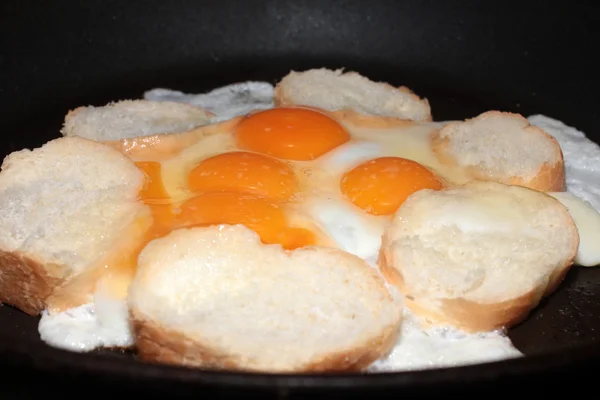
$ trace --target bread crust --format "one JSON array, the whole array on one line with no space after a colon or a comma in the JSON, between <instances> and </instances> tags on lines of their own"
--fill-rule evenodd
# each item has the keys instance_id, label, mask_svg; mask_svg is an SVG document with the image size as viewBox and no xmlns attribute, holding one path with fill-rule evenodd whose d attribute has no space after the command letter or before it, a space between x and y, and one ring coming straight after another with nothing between
<instances>
[{"instance_id":1,"label":"bread crust","mask_svg":"<svg viewBox=\"0 0 600 400\"><path fill-rule=\"evenodd\" d=\"M560 145L556 139L538 127L529 125L527 129L536 131L554 144L556 150L557 160L556 164L543 163L533 177L527 180L519 176L490 177L483 169L476 167L466 167L467 171L475 180L488 181L494 181L510 185L521 186L544 192L561 192L566 191L566 182L564 160L564 156ZM432 149L439 160L444 164L454 167L461 165L458 160L450 151L450 139L440 137L441 129L432 135ZM480 115L479 117L487 115L505 115L525 119L519 114L510 113L493 110ZM454 124L461 123L461 121L454 121L445 126L450 126Z\"/></svg>"},{"instance_id":2,"label":"bread crust","mask_svg":"<svg viewBox=\"0 0 600 400\"><path fill-rule=\"evenodd\" d=\"M45 309L52 313L58 313L90 302L98 281L108 273L115 273L105 265L120 265L119 260L137 253L140 243L145 243L139 237L146 233L152 220L147 207L142 207L137 218L122 234L127 240L117 241L115 250L90 268L75 275L68 273L69 269L65 266L43 262L17 252L0 251L0 303L5 303L13 305L31 315L38 315Z\"/></svg>"},{"instance_id":3,"label":"bread crust","mask_svg":"<svg viewBox=\"0 0 600 400\"><path fill-rule=\"evenodd\" d=\"M449 324L467 332L490 331L509 328L518 324L527 318L531 311L538 305L542 298L549 296L558 288L574 263L579 244L579 239L575 241L570 255L564 265L554 270L547 279L541 282L531 290L517 297L496 303L480 303L462 298L419 299L407 286L400 271L403 266L394 264L392 245L389 238L393 225L390 225L383 235L377 262L382 275L404 295L406 306L418 315L425 319L424 323L432 326ZM571 219L570 234L579 237L575 222ZM558 204L568 216L568 212L562 204Z\"/></svg>"},{"instance_id":4,"label":"bread crust","mask_svg":"<svg viewBox=\"0 0 600 400\"><path fill-rule=\"evenodd\" d=\"M16 307L26 313L33 316L39 315L45 307L46 300L51 294L55 287L61 284L65 277L66 270L58 265L50 264L44 264L32 257L19 252L0 251L0 303L5 303Z\"/></svg>"},{"instance_id":5,"label":"bread crust","mask_svg":"<svg viewBox=\"0 0 600 400\"><path fill-rule=\"evenodd\" d=\"M436 307L437 311L420 305L416 298L405 285L401 273L388 262L386 257L379 261L382 273L388 281L397 287L405 296L405 303L408 308L424 319L431 326L449 324L467 332L491 331L510 327L524 320L534 306L541 298L544 291L537 289L524 294L516 298L498 303L486 304L478 303L461 298L440 300Z\"/></svg>"},{"instance_id":6,"label":"bread crust","mask_svg":"<svg viewBox=\"0 0 600 400\"><path fill-rule=\"evenodd\" d=\"M242 355L226 354L204 343L194 340L179 332L167 329L145 318L133 309L131 313L138 357L144 362L186 366L211 370L219 370L278 373L351 372L361 371L373 362L389 353L395 344L399 334L399 327L389 326L378 337L365 343L361 343L345 352L332 352L296 368L264 371L250 365Z\"/></svg>"},{"instance_id":7,"label":"bread crust","mask_svg":"<svg viewBox=\"0 0 600 400\"><path fill-rule=\"evenodd\" d=\"M94 107L96 108L109 107L117 105L122 105L128 103L159 103L151 100L139 99L122 99L115 102L111 102L103 106ZM183 108L187 108L192 109L195 111L204 113L207 118L211 118L215 116L213 113L202 108L191 104L177 102L177 105ZM87 106L80 106L73 109L69 110L65 116L65 121L69 120L73 118L80 112L90 107ZM65 132L66 135L70 134L70 132ZM167 102L170 103L175 103L173 102Z\"/></svg>"},{"instance_id":8,"label":"bread crust","mask_svg":"<svg viewBox=\"0 0 600 400\"><path fill-rule=\"evenodd\" d=\"M80 106L68 111L64 118L63 126L60 133L64 136L73 136L75 135L68 127L73 119L81 112L90 107L86 106ZM94 108L112 107L116 105L123 105L129 103L159 103L159 102L141 99L125 99L115 102L111 102L103 106L95 107ZM187 108L203 114L207 119L214 118L215 114L197 106L186 103L182 103L176 102L177 106L183 108ZM165 103L175 103L173 102L162 102ZM178 132L170 132L174 134ZM160 135L152 135L156 137Z\"/></svg>"},{"instance_id":9,"label":"bread crust","mask_svg":"<svg viewBox=\"0 0 600 400\"><path fill-rule=\"evenodd\" d=\"M228 370L262 372L302 372L359 371L390 352L397 340L401 328L403 304L395 292L389 292L380 273L357 256L332 248L315 246L289 251L262 244L257 235L243 226L222 225L204 228L195 228L173 231L167 236L149 244L139 256L139 267L133 283L129 288L128 300L130 317L139 357L143 361L163 364L180 365L213 370ZM294 272L299 275L302 265L319 256L327 256L328 263L335 265L336 275L345 290L350 286L357 297L363 295L369 300L369 308L375 315L375 319L368 319L375 327L343 312L344 323L357 324L364 329L353 333L352 340L342 345L332 341L329 333L325 332L323 336L329 345L324 348L307 348L301 357L285 358L274 366L270 361L277 352L267 358L256 348L249 350L231 348L227 343L243 335L245 331L238 331L232 326L226 333L220 332L230 340L217 340L209 334L210 325L187 323L174 323L164 316L172 313L181 318L190 308L190 304L181 309L176 305L164 305L165 288L159 287L174 272L170 264L175 246L184 255L196 250L205 252L218 236L225 239L218 239L217 249L210 257L221 257L225 254L238 250L261 257L261 249L266 249L270 255L262 260L269 265L288 262L294 254L302 253ZM251 290L270 292L270 285L288 277L268 275L269 285L255 284ZM265 336L282 334L275 325L262 326L259 320L257 327L249 330L262 329ZM201 259L193 259L192 270L181 268L178 273L187 274L193 272ZM283 339L289 345L297 346L297 338L294 334ZM322 303L313 302L307 297L308 309L318 308ZM306 328L319 319L307 318L302 320ZM196 305L193 312L210 313L201 305ZM198 236L205 238L200 250L196 246ZM239 249L235 235L243 235L238 237L246 247ZM249 272L259 274L265 269L261 266L258 270L247 270L242 276ZM241 259L236 257L234 269L240 268ZM225 294L226 287L218 290L220 296ZM353 306L347 312L359 312ZM184 281L178 281L177 285L185 285ZM178 300L187 302L185 296ZM197 285L201 280L189 284ZM328 321L324 329L333 322ZM194 285L191 290L199 290ZM341 300L345 297L334 297ZM357 273L346 272L353 270Z\"/></svg>"},{"instance_id":10,"label":"bread crust","mask_svg":"<svg viewBox=\"0 0 600 400\"><path fill-rule=\"evenodd\" d=\"M30 315L39 315L44 309L48 309L52 298L58 293L64 303L73 302L75 306L85 303L91 297L91 293L82 293L94 286L81 277L92 274L86 268L93 267L94 254L83 255L81 248L63 250L67 255L70 251L74 256L63 257L50 251L44 252L39 244L27 245L29 241L38 240L39 227L27 226L21 234L25 239L19 244L2 245L0 249L0 302L8 303ZM99 225L92 230L81 229L81 225L62 227L63 231L76 236L66 236L64 241L87 241L93 246L82 248L93 251L110 251L128 243L127 239L120 239L118 235L122 234L128 237L129 230L141 224L142 209L147 220L151 220L150 208L137 201L134 197L144 182L142 174L130 160L107 146L82 137L61 137L47 143L53 154L69 158L54 172L59 184L69 175L60 176L60 172L80 167L79 163L86 163L95 174L99 170L91 160L95 157L103 165L116 165L116 179L97 189L92 187L92 197L102 190L119 189L109 196L109 205L114 206L113 200L122 196L122 204L137 206L123 208L119 214L110 214L111 221L116 223L118 218L118 225L106 224ZM40 206L43 212L47 206L62 196L69 196L69 200L77 200L77 196L70 196L71 191L60 191L61 187L57 185L57 191L45 197L38 203L27 205L25 213ZM45 178L53 173L48 168L51 162L39 162L28 169L28 164L13 165L9 168L20 168L23 172L36 174ZM4 174L3 189L24 184L21 179ZM69 222L74 222L83 216L85 211L92 208L82 208L79 213L59 216ZM106 207L99 196L90 201L86 199L85 207ZM44 157L41 148L25 153L16 155L22 157ZM135 220L122 232L108 231L114 226L126 226L129 215ZM20 201L28 192L19 192L14 201ZM76 183L90 178L89 173L84 177L77 177ZM3 167L6 169L7 159L18 153L12 153L4 160ZM84 184L75 189L80 192L86 190ZM95 269L106 271L106 263ZM12 210L8 206L4 211L3 217ZM100 247L96 247L99 240L103 240ZM46 247L50 246L46 240L42 245ZM103 241L109 234L112 239ZM70 206L69 202L64 205L62 209ZM71 291L61 289L73 287ZM126 193L124 187L131 191ZM115 177L112 173L106 176ZM35 250L22 251L31 248ZM4 234L11 234L10 230Z\"/></svg>"},{"instance_id":11,"label":"bread crust","mask_svg":"<svg viewBox=\"0 0 600 400\"><path fill-rule=\"evenodd\" d=\"M408 118L402 118L382 116L361 113L350 108L330 112L334 113L339 112L343 114L349 113L346 117L354 119L357 125L362 126L362 122L367 124L365 126L381 127L400 126L404 123L410 123L416 121ZM303 73L292 71L281 79L275 86L273 94L273 99L275 106L292 106L299 105L291 100L291 96L287 93L284 87L286 79L293 74ZM426 106L429 110L427 117L416 122L432 122L432 117L428 100L420 97L407 87L403 85L396 87L386 82L376 82L372 81L372 84L385 86L390 89L397 90L409 95L413 100ZM357 72L352 71L342 73L345 75L353 75L365 78ZM377 123L383 123L383 126L378 126Z\"/></svg>"}]
</instances>

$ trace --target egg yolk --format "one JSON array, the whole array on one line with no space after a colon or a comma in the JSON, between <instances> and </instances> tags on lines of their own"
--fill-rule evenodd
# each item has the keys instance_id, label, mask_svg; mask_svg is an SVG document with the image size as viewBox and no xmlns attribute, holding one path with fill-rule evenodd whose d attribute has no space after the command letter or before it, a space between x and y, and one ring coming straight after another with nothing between
<instances>
[{"instance_id":1,"label":"egg yolk","mask_svg":"<svg viewBox=\"0 0 600 400\"><path fill-rule=\"evenodd\" d=\"M323 113L310 109L282 107L259 112L244 119L236 126L235 135L237 144L240 148L266 154L283 159L303 161L315 159L349 140L351 136L338 122Z\"/></svg>"},{"instance_id":2,"label":"egg yolk","mask_svg":"<svg viewBox=\"0 0 600 400\"><path fill-rule=\"evenodd\" d=\"M411 160L397 157L382 157L364 162L344 174L341 180L341 191L348 200L368 213L376 215L386 215L394 213L410 195L422 189L428 188L437 190L442 188L442 182L432 172L422 165Z\"/></svg>"},{"instance_id":3,"label":"egg yolk","mask_svg":"<svg viewBox=\"0 0 600 400\"><path fill-rule=\"evenodd\" d=\"M237 192L208 192L189 199L182 204L176 219L177 227L204 226L220 224L227 224L231 225L240 224L256 232L264 243L271 244L280 243L284 249L292 249L308 245L314 244L315 240L313 233L306 229L288 226L285 216L285 212L277 202L271 199L254 195Z\"/></svg>"},{"instance_id":4,"label":"egg yolk","mask_svg":"<svg viewBox=\"0 0 600 400\"><path fill-rule=\"evenodd\" d=\"M274 158L255 153L243 152L231 152L217 155L204 160L191 170L188 176L188 185L191 190L197 193L215 191L242 191L279 200L287 200L293 195L297 188L297 183L295 175L291 167L284 163Z\"/></svg>"}]
</instances>

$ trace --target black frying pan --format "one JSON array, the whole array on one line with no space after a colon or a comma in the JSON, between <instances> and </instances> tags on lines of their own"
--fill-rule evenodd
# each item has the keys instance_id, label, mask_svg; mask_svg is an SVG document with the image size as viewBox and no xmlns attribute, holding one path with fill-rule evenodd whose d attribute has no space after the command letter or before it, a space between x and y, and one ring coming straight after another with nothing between
<instances>
[{"instance_id":1,"label":"black frying pan","mask_svg":"<svg viewBox=\"0 0 600 400\"><path fill-rule=\"evenodd\" d=\"M503 1L498 3L471 1L213 1L86 1L36 2L4 0L0 3L0 96L2 115L1 153L37 146L57 136L65 111L80 105L99 105L121 98L140 97L143 91L157 86L198 93L234 81L267 80L274 83L291 69L321 67L355 69L371 78L406 85L430 101L435 120L468 118L493 108L525 114L542 113L585 131L591 139L599 141L600 115L597 110L600 81L593 58L600 36L597 25L600 8L592 2ZM524 393L522 387L536 388L536 394L593 384L600 358L600 269L574 268L558 291L535 310L529 319L509 332L514 344L528 356L522 359L460 368L383 375L281 376L203 372L179 368L142 365L132 354L109 352L81 355L50 348L38 340L37 320L7 306L0 307L0 366L4 367L0 396L8 399L10 394L38 396L56 392L78 396L106 393L152 396L237 397L254 394L269 397L340 397L472 394Z\"/></svg>"}]
</instances>

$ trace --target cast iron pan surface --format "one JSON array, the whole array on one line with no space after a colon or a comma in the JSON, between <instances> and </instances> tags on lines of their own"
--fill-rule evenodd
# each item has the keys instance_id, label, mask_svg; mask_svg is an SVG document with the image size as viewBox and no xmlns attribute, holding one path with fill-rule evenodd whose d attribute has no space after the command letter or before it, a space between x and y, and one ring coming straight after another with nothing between
<instances>
[{"instance_id":1,"label":"cast iron pan surface","mask_svg":"<svg viewBox=\"0 0 600 400\"><path fill-rule=\"evenodd\" d=\"M77 106L141 96L144 90L162 86L189 92L199 92L237 81L266 80L274 83L291 69L321 67L354 69L371 78L406 85L430 101L435 120L468 118L494 108L528 115L540 112L583 130L592 139L599 142L600 116L596 109L600 83L592 56L600 37L596 22L599 9L593 2L560 2L394 1L178 1L139 1L33 2L4 0L0 5L0 97L2 113L1 156L18 149L36 147L57 136L65 113ZM520 392L524 386L536 390L536 394L592 384L600 358L600 269L573 268L558 291L538 307L526 321L509 332L514 344L528 356L522 359L453 369L368 376L275 376L256 374L215 373L140 364L132 354L106 351L82 355L50 348L39 340L36 319L8 306L0 307L0 365L4 368L0 392L2 398L56 394L93 397L105 393L153 396L235 397L257 395L267 398L405 396Z\"/></svg>"}]
</instances>

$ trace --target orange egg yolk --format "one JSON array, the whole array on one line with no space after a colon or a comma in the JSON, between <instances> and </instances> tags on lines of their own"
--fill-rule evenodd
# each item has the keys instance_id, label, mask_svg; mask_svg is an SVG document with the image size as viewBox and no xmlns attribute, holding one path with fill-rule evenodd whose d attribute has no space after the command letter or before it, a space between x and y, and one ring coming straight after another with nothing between
<instances>
[{"instance_id":1,"label":"orange egg yolk","mask_svg":"<svg viewBox=\"0 0 600 400\"><path fill-rule=\"evenodd\" d=\"M280 243L285 250L315 244L315 235L310 230L289 226L282 202L293 194L297 184L292 169L278 160L257 154L241 152L234 152L219 155L206 160L191 171L188 179L193 190L203 192L183 202L179 208L175 209L161 179L161 164L157 162L137 162L136 164L144 173L146 177L145 183L139 193L140 199L151 208L154 220L153 225L147 235L146 242L176 229L195 226L206 226L218 224L241 224L256 232L264 243L271 244Z\"/></svg>"},{"instance_id":2,"label":"orange egg yolk","mask_svg":"<svg viewBox=\"0 0 600 400\"><path fill-rule=\"evenodd\" d=\"M349 140L350 136L346 129L335 120L323 113L311 109L282 107L259 112L244 119L236 126L235 133L237 144L241 149L254 151L283 159L303 161L315 159Z\"/></svg>"},{"instance_id":3,"label":"orange egg yolk","mask_svg":"<svg viewBox=\"0 0 600 400\"><path fill-rule=\"evenodd\" d=\"M197 193L216 191L241 191L284 201L289 199L297 189L297 181L293 170L285 163L273 158L259 154L239 151L220 154L204 160L191 170L188 175L188 185L191 190Z\"/></svg>"},{"instance_id":4,"label":"orange egg yolk","mask_svg":"<svg viewBox=\"0 0 600 400\"><path fill-rule=\"evenodd\" d=\"M204 226L219 224L227 224L231 225L240 224L256 232L264 243L271 244L280 243L284 249L292 249L312 244L315 240L314 235L311 231L301 228L290 227L287 223L284 211L276 201L263 197L237 192L208 192L185 201L181 206L176 219L177 227Z\"/></svg>"},{"instance_id":5,"label":"orange egg yolk","mask_svg":"<svg viewBox=\"0 0 600 400\"><path fill-rule=\"evenodd\" d=\"M340 188L344 196L352 203L371 214L378 215L388 215L394 213L411 194L425 188L438 190L442 188L442 183L429 169L414 161L397 157L384 157L366 161L347 172L342 176Z\"/></svg>"}]
</instances>

